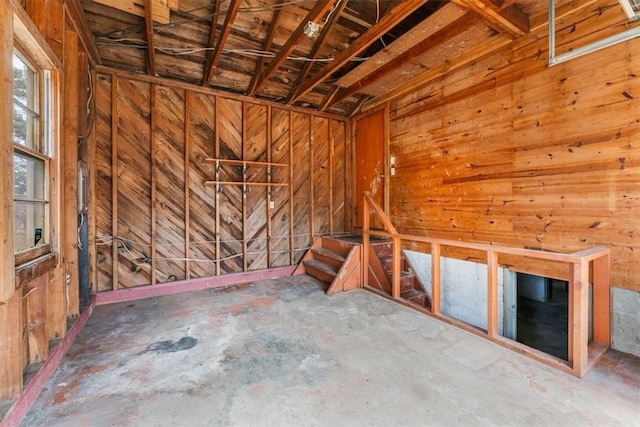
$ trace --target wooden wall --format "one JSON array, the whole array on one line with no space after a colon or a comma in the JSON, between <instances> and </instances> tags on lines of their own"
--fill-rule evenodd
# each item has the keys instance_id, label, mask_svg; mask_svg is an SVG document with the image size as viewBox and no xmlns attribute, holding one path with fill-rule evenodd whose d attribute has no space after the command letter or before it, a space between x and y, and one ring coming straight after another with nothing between
<instances>
[{"instance_id":1,"label":"wooden wall","mask_svg":"<svg viewBox=\"0 0 640 427\"><path fill-rule=\"evenodd\" d=\"M390 155L396 156L397 174L390 178L390 212L394 223L405 232L436 237L495 243L569 253L595 245L612 248L612 285L640 291L640 185L640 39L635 39L553 67L548 67L547 27L543 26L540 30L519 39L512 45L434 81L421 89L390 103ZM616 0L609 0L559 21L557 40L559 53L625 30L627 21Z\"/></svg>"},{"instance_id":2,"label":"wooden wall","mask_svg":"<svg viewBox=\"0 0 640 427\"><path fill-rule=\"evenodd\" d=\"M163 81L138 80L128 75L114 75L104 72L95 77L96 119L93 145L95 180L92 202L94 221L91 239L94 243L93 282L95 292L289 265L299 260L315 235L345 232L346 156L348 152L347 121L323 114L318 115L237 97L221 96L211 91L193 89ZM216 164L204 162L207 157L279 164L271 167L259 164L240 165L222 162L216 172ZM283 186L212 184L206 181L287 183Z\"/></svg>"}]
</instances>

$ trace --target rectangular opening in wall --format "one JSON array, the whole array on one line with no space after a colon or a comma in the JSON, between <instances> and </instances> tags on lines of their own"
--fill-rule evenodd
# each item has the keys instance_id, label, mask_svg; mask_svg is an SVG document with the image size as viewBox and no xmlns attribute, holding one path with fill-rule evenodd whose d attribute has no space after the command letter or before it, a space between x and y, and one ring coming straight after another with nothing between
<instances>
[{"instance_id":1,"label":"rectangular opening in wall","mask_svg":"<svg viewBox=\"0 0 640 427\"><path fill-rule=\"evenodd\" d=\"M519 342L564 360L568 360L568 297L569 293L568 282L551 278L521 273L518 273L516 281L517 297L517 307L515 311L517 318L517 329L514 339Z\"/></svg>"}]
</instances>

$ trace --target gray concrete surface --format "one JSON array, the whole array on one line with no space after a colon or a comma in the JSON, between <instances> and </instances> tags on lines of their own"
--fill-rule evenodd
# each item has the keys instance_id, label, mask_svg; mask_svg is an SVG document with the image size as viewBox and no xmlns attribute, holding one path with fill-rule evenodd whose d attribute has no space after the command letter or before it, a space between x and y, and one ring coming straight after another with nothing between
<instances>
[{"instance_id":1,"label":"gray concrete surface","mask_svg":"<svg viewBox=\"0 0 640 427\"><path fill-rule=\"evenodd\" d=\"M327 298L314 278L297 277L239 285L233 290L209 290L98 307L26 418L22 425L91 426L131 425L148 426L386 426L441 425L626 426L640 425L640 362L614 352L582 381L361 289Z\"/></svg>"}]
</instances>

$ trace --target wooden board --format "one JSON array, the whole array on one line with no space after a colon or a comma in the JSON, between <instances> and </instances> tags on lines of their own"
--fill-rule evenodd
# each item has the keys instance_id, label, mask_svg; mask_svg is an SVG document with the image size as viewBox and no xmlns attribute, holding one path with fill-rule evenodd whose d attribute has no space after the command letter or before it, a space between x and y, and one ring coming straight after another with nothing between
<instances>
[{"instance_id":1,"label":"wooden board","mask_svg":"<svg viewBox=\"0 0 640 427\"><path fill-rule=\"evenodd\" d=\"M150 138L150 84L118 79L118 144L117 148L118 198L117 202L118 222L117 236L118 240L118 287L126 288L151 283L151 267L147 260L151 254L151 161Z\"/></svg>"},{"instance_id":2,"label":"wooden board","mask_svg":"<svg viewBox=\"0 0 640 427\"><path fill-rule=\"evenodd\" d=\"M346 123L334 120L330 120L330 125L331 145L330 149L331 169L331 194L330 198L332 210L331 213L332 233L345 231L346 215L346 188L347 184L346 180L347 176L346 169L347 140Z\"/></svg>"},{"instance_id":3,"label":"wooden board","mask_svg":"<svg viewBox=\"0 0 640 427\"><path fill-rule=\"evenodd\" d=\"M311 189L310 164L311 154L310 131L310 116L293 112L292 119L292 128L293 172L291 184L293 191L293 225L295 258L294 263L298 262L312 243L311 226Z\"/></svg>"},{"instance_id":4,"label":"wooden board","mask_svg":"<svg viewBox=\"0 0 640 427\"><path fill-rule=\"evenodd\" d=\"M312 210L313 214L313 232L314 236L328 235L331 231L330 198L331 183L330 176L330 154L331 142L329 138L329 120L324 118L316 117L312 117L311 128L311 139L313 147L313 156L311 166L313 177L313 206Z\"/></svg>"},{"instance_id":5,"label":"wooden board","mask_svg":"<svg viewBox=\"0 0 640 427\"><path fill-rule=\"evenodd\" d=\"M215 176L215 165L205 164L204 159L215 157L216 136L215 119L215 97L201 94L193 94L189 98L189 116L191 147L189 154L190 159L189 166L189 203L190 211L189 215L190 231L189 235L190 241L189 249L190 257L190 272L193 277L204 277L216 275L216 219L215 209L216 187L203 184L208 180Z\"/></svg>"},{"instance_id":6,"label":"wooden board","mask_svg":"<svg viewBox=\"0 0 640 427\"><path fill-rule=\"evenodd\" d=\"M185 190L184 149L185 138L184 133L184 100L185 96L184 91L163 87L155 86L155 108L157 112L154 116L155 158L155 206L155 250L157 283L186 279L185 265Z\"/></svg>"},{"instance_id":7,"label":"wooden board","mask_svg":"<svg viewBox=\"0 0 640 427\"><path fill-rule=\"evenodd\" d=\"M290 187L272 187L270 200L273 204L269 211L271 226L269 237L270 267L274 267L290 265L291 235L291 202L289 197ZM290 136L290 115L287 110L273 108L271 119L271 162L289 164L291 151ZM290 182L290 172L288 168L272 168L272 182Z\"/></svg>"}]
</instances>

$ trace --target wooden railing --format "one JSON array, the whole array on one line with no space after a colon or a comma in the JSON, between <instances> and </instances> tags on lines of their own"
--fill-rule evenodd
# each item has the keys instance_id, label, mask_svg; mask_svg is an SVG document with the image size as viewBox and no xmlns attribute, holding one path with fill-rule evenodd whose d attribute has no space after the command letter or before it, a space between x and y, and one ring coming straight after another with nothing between
<instances>
[{"instance_id":1,"label":"wooden railing","mask_svg":"<svg viewBox=\"0 0 640 427\"><path fill-rule=\"evenodd\" d=\"M415 307L420 311L545 363L581 377L599 360L610 347L610 252L609 248L595 247L569 254L460 241L403 234L398 233L388 217L369 192L365 192L363 207L363 282L366 287L369 282L370 236L376 236L391 239L393 250L392 298L402 303L406 303L400 296L401 258L402 242L429 244L431 256L431 288L432 310ZM498 272L500 257L505 255L567 265L569 273L566 278L568 282L568 360L561 359L499 335L498 330ZM441 313L441 259L443 247L484 252L486 256L487 272L487 327L486 331L445 315ZM589 288L590 276L592 281L592 322L593 340L589 342L589 321L590 303ZM375 230L370 227L372 213L380 222L385 230Z\"/></svg>"}]
</instances>

